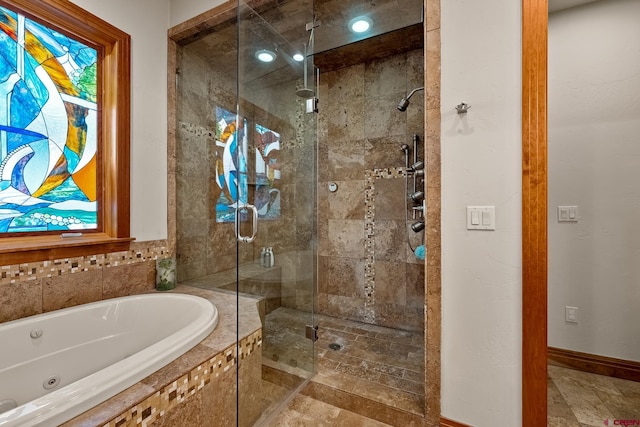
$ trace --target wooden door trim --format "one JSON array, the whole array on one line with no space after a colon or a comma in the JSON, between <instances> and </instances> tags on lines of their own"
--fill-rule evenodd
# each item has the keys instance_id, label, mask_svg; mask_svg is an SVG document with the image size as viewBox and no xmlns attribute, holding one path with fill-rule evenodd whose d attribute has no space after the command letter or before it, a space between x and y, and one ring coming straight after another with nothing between
<instances>
[{"instance_id":1,"label":"wooden door trim","mask_svg":"<svg viewBox=\"0 0 640 427\"><path fill-rule=\"evenodd\" d=\"M522 269L523 291L522 318L522 423L523 427L547 425L547 231L547 56L548 0L522 0Z\"/></svg>"}]
</instances>

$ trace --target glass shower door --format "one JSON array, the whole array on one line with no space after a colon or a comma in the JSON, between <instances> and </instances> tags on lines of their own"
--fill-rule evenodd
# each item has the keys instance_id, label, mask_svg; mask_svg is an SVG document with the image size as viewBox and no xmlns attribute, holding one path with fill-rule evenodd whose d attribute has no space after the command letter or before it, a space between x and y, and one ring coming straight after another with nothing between
<instances>
[{"instance_id":1,"label":"glass shower door","mask_svg":"<svg viewBox=\"0 0 640 427\"><path fill-rule=\"evenodd\" d=\"M239 348L239 386L238 411L240 425L252 425L266 417L314 373L314 290L316 274L315 262L316 150L316 115L313 110L315 91L311 57L304 58L309 36L305 27L307 21L312 21L312 7L308 8L308 18L296 13L299 22L287 21L288 27L298 27L299 31L288 29L286 38L268 22L270 17L286 12L287 5L276 4L259 13L240 1L238 12L238 93L235 165L236 199L230 206L235 212L237 243L237 288L240 295L254 299L262 321L261 344L256 350L261 352L261 358L253 358L243 366L243 349ZM243 330L243 313L239 313L239 329Z\"/></svg>"}]
</instances>

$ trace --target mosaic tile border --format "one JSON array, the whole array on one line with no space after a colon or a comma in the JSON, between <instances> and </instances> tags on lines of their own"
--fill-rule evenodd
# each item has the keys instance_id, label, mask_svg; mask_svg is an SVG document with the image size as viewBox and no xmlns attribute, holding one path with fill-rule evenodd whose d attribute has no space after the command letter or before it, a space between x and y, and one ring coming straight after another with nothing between
<instances>
[{"instance_id":1,"label":"mosaic tile border","mask_svg":"<svg viewBox=\"0 0 640 427\"><path fill-rule=\"evenodd\" d=\"M212 358L194 368L174 381L166 385L142 401L117 416L102 427L114 427L149 426L184 401L198 393L209 383L216 380L221 374L230 370L237 364L239 350L241 361L260 349L262 345L262 330L259 329L247 337L243 338L238 345L232 345Z\"/></svg>"},{"instance_id":2,"label":"mosaic tile border","mask_svg":"<svg viewBox=\"0 0 640 427\"><path fill-rule=\"evenodd\" d=\"M366 323L375 323L376 318L375 301L375 183L377 179L398 179L407 177L408 173L408 168L402 167L397 168L393 168L373 169L365 170L365 191L364 195L365 203L365 217L364 221L365 227L365 254L364 277L365 281L364 288L365 295L364 318Z\"/></svg>"},{"instance_id":3,"label":"mosaic tile border","mask_svg":"<svg viewBox=\"0 0 640 427\"><path fill-rule=\"evenodd\" d=\"M54 260L0 266L0 285L9 284L25 281L53 277L61 275L100 269L120 265L126 265L153 260L161 257L172 256L166 241L152 241L133 244L129 251L125 251Z\"/></svg>"}]
</instances>

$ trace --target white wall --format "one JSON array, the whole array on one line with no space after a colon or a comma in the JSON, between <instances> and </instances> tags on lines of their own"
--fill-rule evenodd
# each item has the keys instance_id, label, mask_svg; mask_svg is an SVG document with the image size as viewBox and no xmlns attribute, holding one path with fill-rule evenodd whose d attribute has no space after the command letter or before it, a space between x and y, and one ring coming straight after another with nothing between
<instances>
[{"instance_id":1,"label":"white wall","mask_svg":"<svg viewBox=\"0 0 640 427\"><path fill-rule=\"evenodd\" d=\"M478 427L517 426L521 424L521 148L521 2L510 0L488 0L482 1L448 0L441 2L442 79L441 83L442 133L442 349L442 413L444 417ZM466 231L466 205L492 205L496 207L496 231ZM463 101L473 106L465 116L458 115L454 107Z\"/></svg>"},{"instance_id":2,"label":"white wall","mask_svg":"<svg viewBox=\"0 0 640 427\"><path fill-rule=\"evenodd\" d=\"M640 297L640 141L640 5L637 0L608 0L551 14L549 27L549 346L625 359L640 361L640 323L636 321ZM576 223L557 223L557 205L578 205L580 222ZM564 313L566 305L578 307L578 324L565 323Z\"/></svg>"},{"instance_id":3,"label":"white wall","mask_svg":"<svg viewBox=\"0 0 640 427\"><path fill-rule=\"evenodd\" d=\"M228 1L228 0L169 0L170 8L170 26L174 26L200 14ZM236 0L229 0L234 2Z\"/></svg>"},{"instance_id":4,"label":"white wall","mask_svg":"<svg viewBox=\"0 0 640 427\"><path fill-rule=\"evenodd\" d=\"M131 35L132 59L131 168L131 235L139 241L165 239L167 235L167 101L166 79L167 57L167 31L169 20L169 0L112 0L108 1L88 0L71 0L76 4Z\"/></svg>"}]
</instances>

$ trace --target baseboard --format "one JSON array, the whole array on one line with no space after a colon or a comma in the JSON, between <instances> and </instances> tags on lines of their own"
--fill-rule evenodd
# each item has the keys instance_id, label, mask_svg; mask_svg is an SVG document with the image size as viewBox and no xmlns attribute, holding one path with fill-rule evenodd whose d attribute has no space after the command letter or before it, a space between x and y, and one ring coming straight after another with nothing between
<instances>
[{"instance_id":1,"label":"baseboard","mask_svg":"<svg viewBox=\"0 0 640 427\"><path fill-rule=\"evenodd\" d=\"M565 367L587 372L634 381L640 382L640 362L613 358L557 348L552 347L548 347L548 363L555 366Z\"/></svg>"},{"instance_id":2,"label":"baseboard","mask_svg":"<svg viewBox=\"0 0 640 427\"><path fill-rule=\"evenodd\" d=\"M441 417L440 420L440 427L471 427L471 426L464 424L448 419Z\"/></svg>"}]
</instances>

